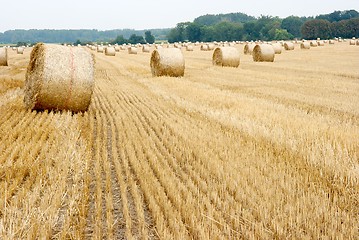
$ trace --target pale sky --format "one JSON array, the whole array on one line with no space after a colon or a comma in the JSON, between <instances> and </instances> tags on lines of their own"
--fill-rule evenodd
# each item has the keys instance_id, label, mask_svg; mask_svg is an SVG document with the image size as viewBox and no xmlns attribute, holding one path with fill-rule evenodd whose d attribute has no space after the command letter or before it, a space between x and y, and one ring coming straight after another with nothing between
<instances>
[{"instance_id":1,"label":"pale sky","mask_svg":"<svg viewBox=\"0 0 359 240\"><path fill-rule=\"evenodd\" d=\"M18 0L13 4L7 6L1 1L0 28L0 32L16 29L96 29L101 30L122 29L126 28L140 30L158 28L171 28L180 22L192 21L197 17L206 14L212 14L240 12L256 17L263 15L277 16L284 18L291 15L300 16L313 16L330 13L336 10L348 10L353 9L359 12L359 0L274 0L270 1L258 0L219 0L215 1L209 0L179 0L175 1L163 0L146 1L144 0L124 0L126 1L106 0L93 1L85 0L63 0L59 1L43 0Z\"/></svg>"}]
</instances>

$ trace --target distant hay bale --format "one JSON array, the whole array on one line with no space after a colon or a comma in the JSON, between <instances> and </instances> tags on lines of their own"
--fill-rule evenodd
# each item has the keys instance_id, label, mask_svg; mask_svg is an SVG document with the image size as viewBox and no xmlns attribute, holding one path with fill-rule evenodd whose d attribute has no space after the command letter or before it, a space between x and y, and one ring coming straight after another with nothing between
<instances>
[{"instance_id":1,"label":"distant hay bale","mask_svg":"<svg viewBox=\"0 0 359 240\"><path fill-rule=\"evenodd\" d=\"M273 43L272 45L275 52L275 54L281 54L282 50L282 45L279 43Z\"/></svg>"},{"instance_id":2,"label":"distant hay bale","mask_svg":"<svg viewBox=\"0 0 359 240\"><path fill-rule=\"evenodd\" d=\"M103 46L97 46L97 52L102 53L104 52L104 50Z\"/></svg>"},{"instance_id":3,"label":"distant hay bale","mask_svg":"<svg viewBox=\"0 0 359 240\"><path fill-rule=\"evenodd\" d=\"M261 44L255 46L252 53L253 59L256 62L273 62L275 57L275 52L273 47L271 46L273 45L265 44Z\"/></svg>"},{"instance_id":4,"label":"distant hay bale","mask_svg":"<svg viewBox=\"0 0 359 240\"><path fill-rule=\"evenodd\" d=\"M162 49L164 47L161 45L155 45L155 49Z\"/></svg>"},{"instance_id":5,"label":"distant hay bale","mask_svg":"<svg viewBox=\"0 0 359 240\"><path fill-rule=\"evenodd\" d=\"M193 51L194 50L193 45L187 45L186 47L186 51Z\"/></svg>"},{"instance_id":6,"label":"distant hay bale","mask_svg":"<svg viewBox=\"0 0 359 240\"><path fill-rule=\"evenodd\" d=\"M150 52L150 47L147 45L143 45L142 48L142 52Z\"/></svg>"},{"instance_id":7,"label":"distant hay bale","mask_svg":"<svg viewBox=\"0 0 359 240\"><path fill-rule=\"evenodd\" d=\"M176 48L164 48L162 49L158 49L153 51L151 55L150 63L152 75L155 76L166 76L179 77L184 76L185 64L184 58L182 53L180 49Z\"/></svg>"},{"instance_id":8,"label":"distant hay bale","mask_svg":"<svg viewBox=\"0 0 359 240\"><path fill-rule=\"evenodd\" d=\"M359 40L356 40L356 44L358 47L359 43Z\"/></svg>"},{"instance_id":9,"label":"distant hay bale","mask_svg":"<svg viewBox=\"0 0 359 240\"><path fill-rule=\"evenodd\" d=\"M137 54L138 50L137 51L137 47L128 47L128 54Z\"/></svg>"},{"instance_id":10,"label":"distant hay bale","mask_svg":"<svg viewBox=\"0 0 359 240\"><path fill-rule=\"evenodd\" d=\"M209 43L207 44L208 48L209 51L214 50L215 46L215 44L213 43Z\"/></svg>"},{"instance_id":11,"label":"distant hay bale","mask_svg":"<svg viewBox=\"0 0 359 240\"><path fill-rule=\"evenodd\" d=\"M22 47L18 47L17 50L17 54L23 54L24 50L24 48Z\"/></svg>"},{"instance_id":12,"label":"distant hay bale","mask_svg":"<svg viewBox=\"0 0 359 240\"><path fill-rule=\"evenodd\" d=\"M329 44L335 44L335 40L329 40Z\"/></svg>"},{"instance_id":13,"label":"distant hay bale","mask_svg":"<svg viewBox=\"0 0 359 240\"><path fill-rule=\"evenodd\" d=\"M313 41L315 40L311 41L310 42L310 46L313 47L317 47L318 45L317 41Z\"/></svg>"},{"instance_id":14,"label":"distant hay bale","mask_svg":"<svg viewBox=\"0 0 359 240\"><path fill-rule=\"evenodd\" d=\"M351 39L349 43L349 45L356 45L355 40Z\"/></svg>"},{"instance_id":15,"label":"distant hay bale","mask_svg":"<svg viewBox=\"0 0 359 240\"><path fill-rule=\"evenodd\" d=\"M8 56L7 49L6 47L2 47L1 49L0 47L0 66L8 66Z\"/></svg>"},{"instance_id":16,"label":"distant hay bale","mask_svg":"<svg viewBox=\"0 0 359 240\"><path fill-rule=\"evenodd\" d=\"M240 54L238 50L234 47L217 47L214 51L213 53L212 60L213 65L225 67L227 66L230 67L238 67L240 63Z\"/></svg>"},{"instance_id":17,"label":"distant hay bale","mask_svg":"<svg viewBox=\"0 0 359 240\"><path fill-rule=\"evenodd\" d=\"M251 55L253 51L253 50L256 45L255 43L247 43L246 45L245 43L244 50L244 54L247 55Z\"/></svg>"},{"instance_id":18,"label":"distant hay bale","mask_svg":"<svg viewBox=\"0 0 359 240\"><path fill-rule=\"evenodd\" d=\"M108 56L115 56L116 55L116 51L114 47L106 47L105 50L105 55Z\"/></svg>"},{"instance_id":19,"label":"distant hay bale","mask_svg":"<svg viewBox=\"0 0 359 240\"><path fill-rule=\"evenodd\" d=\"M318 46L324 46L324 44L325 46L324 41L320 40L321 41L317 41Z\"/></svg>"},{"instance_id":20,"label":"distant hay bale","mask_svg":"<svg viewBox=\"0 0 359 240\"><path fill-rule=\"evenodd\" d=\"M310 49L310 43L308 42L302 42L300 46L301 49Z\"/></svg>"},{"instance_id":21,"label":"distant hay bale","mask_svg":"<svg viewBox=\"0 0 359 240\"><path fill-rule=\"evenodd\" d=\"M208 51L209 49L208 50L208 45L207 44L203 44L202 46L201 44L200 50L203 51Z\"/></svg>"},{"instance_id":22,"label":"distant hay bale","mask_svg":"<svg viewBox=\"0 0 359 240\"><path fill-rule=\"evenodd\" d=\"M120 52L120 47L118 46L116 46L114 47L116 52Z\"/></svg>"},{"instance_id":23,"label":"distant hay bale","mask_svg":"<svg viewBox=\"0 0 359 240\"><path fill-rule=\"evenodd\" d=\"M29 109L39 109L70 110L74 112L85 111L88 109L93 91L94 81L94 60L92 54L81 48L70 48L58 45L46 44L40 43L35 45L31 53L29 64L27 68L24 94L25 92L24 101L25 107Z\"/></svg>"},{"instance_id":24,"label":"distant hay bale","mask_svg":"<svg viewBox=\"0 0 359 240\"><path fill-rule=\"evenodd\" d=\"M94 51L97 49L96 46L91 46L91 50L95 50Z\"/></svg>"},{"instance_id":25,"label":"distant hay bale","mask_svg":"<svg viewBox=\"0 0 359 240\"><path fill-rule=\"evenodd\" d=\"M294 44L291 42L285 42L284 45L285 50L294 50Z\"/></svg>"}]
</instances>

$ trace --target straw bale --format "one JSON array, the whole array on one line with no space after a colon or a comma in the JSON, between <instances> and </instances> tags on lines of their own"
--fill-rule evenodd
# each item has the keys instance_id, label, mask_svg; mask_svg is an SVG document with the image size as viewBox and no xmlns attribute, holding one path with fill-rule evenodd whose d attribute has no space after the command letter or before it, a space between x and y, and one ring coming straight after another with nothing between
<instances>
[{"instance_id":1,"label":"straw bale","mask_svg":"<svg viewBox=\"0 0 359 240\"><path fill-rule=\"evenodd\" d=\"M335 40L329 40L329 44L335 44Z\"/></svg>"},{"instance_id":2,"label":"straw bale","mask_svg":"<svg viewBox=\"0 0 359 240\"><path fill-rule=\"evenodd\" d=\"M22 47L18 47L17 50L17 54L23 54L24 50L24 48Z\"/></svg>"},{"instance_id":3,"label":"straw bale","mask_svg":"<svg viewBox=\"0 0 359 240\"><path fill-rule=\"evenodd\" d=\"M105 50L105 55L108 56L115 56L116 55L116 51L114 47L106 47Z\"/></svg>"},{"instance_id":4,"label":"straw bale","mask_svg":"<svg viewBox=\"0 0 359 240\"><path fill-rule=\"evenodd\" d=\"M291 42L285 42L284 45L285 50L294 50L294 44Z\"/></svg>"},{"instance_id":5,"label":"straw bale","mask_svg":"<svg viewBox=\"0 0 359 240\"><path fill-rule=\"evenodd\" d=\"M275 57L275 52L273 47L271 46L273 45L265 44L259 44L261 45L256 45L253 50L252 57L253 55L253 60L256 62L273 62Z\"/></svg>"},{"instance_id":6,"label":"straw bale","mask_svg":"<svg viewBox=\"0 0 359 240\"><path fill-rule=\"evenodd\" d=\"M324 41L320 40L322 41L317 41L318 46L324 46L324 44L325 46Z\"/></svg>"},{"instance_id":7,"label":"straw bale","mask_svg":"<svg viewBox=\"0 0 359 240\"><path fill-rule=\"evenodd\" d=\"M209 49L208 50L208 45L207 44L203 44L202 46L201 44L200 50L204 51L208 51Z\"/></svg>"},{"instance_id":8,"label":"straw bale","mask_svg":"<svg viewBox=\"0 0 359 240\"><path fill-rule=\"evenodd\" d=\"M142 48L142 52L150 52L150 46L147 45L143 45Z\"/></svg>"},{"instance_id":9,"label":"straw bale","mask_svg":"<svg viewBox=\"0 0 359 240\"><path fill-rule=\"evenodd\" d=\"M131 54L137 54L137 50L138 52L137 47L128 47L128 53Z\"/></svg>"},{"instance_id":10,"label":"straw bale","mask_svg":"<svg viewBox=\"0 0 359 240\"><path fill-rule=\"evenodd\" d=\"M232 67L238 67L240 63L240 54L238 50L234 47L217 47L214 51L213 53L212 60L213 65L225 67L225 66Z\"/></svg>"},{"instance_id":11,"label":"straw bale","mask_svg":"<svg viewBox=\"0 0 359 240\"><path fill-rule=\"evenodd\" d=\"M275 52L275 54L281 54L282 50L282 45L279 43L273 43L272 45Z\"/></svg>"},{"instance_id":12,"label":"straw bale","mask_svg":"<svg viewBox=\"0 0 359 240\"><path fill-rule=\"evenodd\" d=\"M103 53L104 51L104 50L103 46L97 46L97 52Z\"/></svg>"},{"instance_id":13,"label":"straw bale","mask_svg":"<svg viewBox=\"0 0 359 240\"><path fill-rule=\"evenodd\" d=\"M194 49L192 45L187 45L186 47L186 51L193 51Z\"/></svg>"},{"instance_id":14,"label":"straw bale","mask_svg":"<svg viewBox=\"0 0 359 240\"><path fill-rule=\"evenodd\" d=\"M151 55L150 64L153 77L154 76L166 76L179 77L184 76L185 64L184 58L182 53L180 49L176 48L161 48L163 49L158 49L153 51Z\"/></svg>"},{"instance_id":15,"label":"straw bale","mask_svg":"<svg viewBox=\"0 0 359 240\"><path fill-rule=\"evenodd\" d=\"M356 45L355 40L351 39L349 43L351 45Z\"/></svg>"},{"instance_id":16,"label":"straw bale","mask_svg":"<svg viewBox=\"0 0 359 240\"><path fill-rule=\"evenodd\" d=\"M255 43L246 43L244 47L244 54L247 55L251 55L253 51L253 50L256 45Z\"/></svg>"},{"instance_id":17,"label":"straw bale","mask_svg":"<svg viewBox=\"0 0 359 240\"><path fill-rule=\"evenodd\" d=\"M39 109L70 110L74 112L85 111L88 109L93 91L94 81L94 59L92 55L83 48L70 48L58 45L38 43L33 49L30 56L30 60L26 74L24 95L24 103L26 108L31 109Z\"/></svg>"},{"instance_id":18,"label":"straw bale","mask_svg":"<svg viewBox=\"0 0 359 240\"><path fill-rule=\"evenodd\" d=\"M310 49L310 45L311 47L310 42L304 41L306 42L302 42L300 46L301 49Z\"/></svg>"},{"instance_id":19,"label":"straw bale","mask_svg":"<svg viewBox=\"0 0 359 240\"><path fill-rule=\"evenodd\" d=\"M315 40L311 41L310 42L310 46L313 47L317 47L318 45L317 41L313 41Z\"/></svg>"},{"instance_id":20,"label":"straw bale","mask_svg":"<svg viewBox=\"0 0 359 240\"><path fill-rule=\"evenodd\" d=\"M215 46L215 44L213 43L209 43L207 44L208 48L209 51L214 50Z\"/></svg>"},{"instance_id":21,"label":"straw bale","mask_svg":"<svg viewBox=\"0 0 359 240\"><path fill-rule=\"evenodd\" d=\"M8 56L7 49L6 47L2 47L1 49L0 47L0 66L8 66Z\"/></svg>"}]
</instances>

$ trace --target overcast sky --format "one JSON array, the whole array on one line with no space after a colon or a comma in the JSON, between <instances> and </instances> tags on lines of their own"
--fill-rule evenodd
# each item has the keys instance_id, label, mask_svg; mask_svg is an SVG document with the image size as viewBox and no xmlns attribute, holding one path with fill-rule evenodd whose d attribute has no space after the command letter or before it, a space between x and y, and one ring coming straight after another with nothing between
<instances>
[{"instance_id":1,"label":"overcast sky","mask_svg":"<svg viewBox=\"0 0 359 240\"><path fill-rule=\"evenodd\" d=\"M291 15L300 16L315 16L321 14L331 13L335 10L347 10L354 9L359 11L359 0L274 0L270 1L260 0L218 0L214 1L210 0L180 0L176 1L162 0L124 0L126 1L112 0L93 1L85 0L63 0L59 1L43 0L17 0L14 5L8 6L1 2L0 27L0 32L16 29L96 29L100 30L121 29L127 28L140 30L145 29L174 27L178 22L192 21L197 17L206 14L212 14L240 12L256 17L263 15L277 16L284 18Z\"/></svg>"}]
</instances>

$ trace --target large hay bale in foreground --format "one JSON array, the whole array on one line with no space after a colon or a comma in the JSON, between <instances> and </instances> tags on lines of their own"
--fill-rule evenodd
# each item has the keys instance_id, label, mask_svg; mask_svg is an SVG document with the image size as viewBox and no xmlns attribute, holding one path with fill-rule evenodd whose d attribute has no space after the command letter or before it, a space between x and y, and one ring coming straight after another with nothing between
<instances>
[{"instance_id":1,"label":"large hay bale in foreground","mask_svg":"<svg viewBox=\"0 0 359 240\"><path fill-rule=\"evenodd\" d=\"M150 64L153 77L154 76L165 76L180 77L184 75L185 65L185 63L183 55L180 49L174 48L161 48L163 49L158 49L153 51L151 55Z\"/></svg>"},{"instance_id":2,"label":"large hay bale in foreground","mask_svg":"<svg viewBox=\"0 0 359 240\"><path fill-rule=\"evenodd\" d=\"M272 46L273 45L265 44L261 44L255 46L252 53L253 59L256 62L273 62L275 57L275 52Z\"/></svg>"},{"instance_id":3,"label":"large hay bale in foreground","mask_svg":"<svg viewBox=\"0 0 359 240\"><path fill-rule=\"evenodd\" d=\"M240 54L238 50L234 47L217 47L214 51L213 53L212 60L213 65L225 67L225 66L232 67L238 67L240 63Z\"/></svg>"},{"instance_id":4,"label":"large hay bale in foreground","mask_svg":"<svg viewBox=\"0 0 359 240\"><path fill-rule=\"evenodd\" d=\"M7 49L6 47L2 47L1 49L0 47L0 66L8 66L8 58Z\"/></svg>"},{"instance_id":5,"label":"large hay bale in foreground","mask_svg":"<svg viewBox=\"0 0 359 240\"><path fill-rule=\"evenodd\" d=\"M301 49L310 49L310 43L308 42L302 42L300 46Z\"/></svg>"},{"instance_id":6,"label":"large hay bale in foreground","mask_svg":"<svg viewBox=\"0 0 359 240\"><path fill-rule=\"evenodd\" d=\"M74 112L85 111L88 109L91 99L94 83L94 60L92 55L82 48L72 48L56 45L39 43L33 49L30 56L30 61L26 73L24 102L27 109L43 109L70 110Z\"/></svg>"},{"instance_id":7,"label":"large hay bale in foreground","mask_svg":"<svg viewBox=\"0 0 359 240\"><path fill-rule=\"evenodd\" d=\"M275 54L281 54L282 50L282 45L279 43L273 43L272 45L275 52Z\"/></svg>"},{"instance_id":8,"label":"large hay bale in foreground","mask_svg":"<svg viewBox=\"0 0 359 240\"><path fill-rule=\"evenodd\" d=\"M105 50L105 55L108 56L115 56L116 55L116 51L114 47L106 47Z\"/></svg>"},{"instance_id":9,"label":"large hay bale in foreground","mask_svg":"<svg viewBox=\"0 0 359 240\"><path fill-rule=\"evenodd\" d=\"M285 42L284 45L285 50L294 50L294 44L291 42Z\"/></svg>"}]
</instances>

